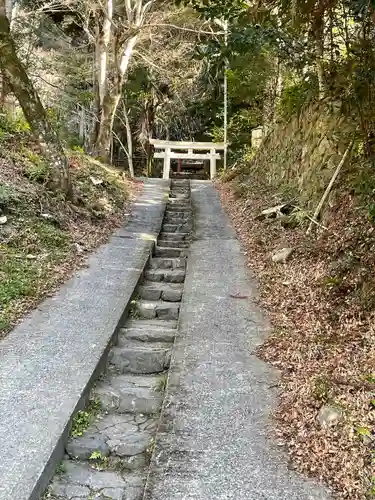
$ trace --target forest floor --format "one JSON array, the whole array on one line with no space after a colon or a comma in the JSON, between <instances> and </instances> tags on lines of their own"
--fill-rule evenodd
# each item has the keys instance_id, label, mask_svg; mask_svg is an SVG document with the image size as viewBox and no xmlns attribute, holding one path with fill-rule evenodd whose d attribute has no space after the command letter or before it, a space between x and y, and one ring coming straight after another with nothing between
<instances>
[{"instance_id":1,"label":"forest floor","mask_svg":"<svg viewBox=\"0 0 375 500\"><path fill-rule=\"evenodd\" d=\"M255 273L259 283L260 303L268 313L273 329L272 335L259 350L258 355L281 371L279 405L274 416L277 443L289 451L292 467L326 482L335 491L335 498L355 500L374 498L375 492L374 474L375 368L374 320L375 298L375 248L374 225L349 194L343 196L330 208L331 216L324 229L318 228L319 234L306 237L306 226L287 227L277 218L260 220L257 216L263 210L274 206L282 200L267 190L248 185L246 192L238 193L235 182L218 182L221 198L241 242L251 271ZM274 263L271 258L274 250L287 247L294 249L291 258L284 263Z\"/></svg>"},{"instance_id":2,"label":"forest floor","mask_svg":"<svg viewBox=\"0 0 375 500\"><path fill-rule=\"evenodd\" d=\"M133 197L141 188L141 184L130 180L122 173L99 162L77 151L68 153L74 193L73 201L66 200L62 194L48 189L48 167L26 134L2 134L0 128L0 337L5 335L26 313L34 308L45 297L49 295L79 267L84 265L88 253L108 239L113 230L126 220L128 206Z\"/></svg>"}]
</instances>

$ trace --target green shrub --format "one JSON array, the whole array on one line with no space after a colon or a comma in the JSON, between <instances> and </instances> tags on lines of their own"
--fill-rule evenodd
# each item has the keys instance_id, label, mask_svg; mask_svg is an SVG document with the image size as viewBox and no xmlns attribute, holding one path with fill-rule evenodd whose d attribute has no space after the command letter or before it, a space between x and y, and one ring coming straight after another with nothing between
<instances>
[{"instance_id":1,"label":"green shrub","mask_svg":"<svg viewBox=\"0 0 375 500\"><path fill-rule=\"evenodd\" d=\"M312 102L318 94L318 89L316 83L305 80L303 81L291 83L283 88L277 110L278 114L281 118L286 119L301 112L302 108Z\"/></svg>"},{"instance_id":2,"label":"green shrub","mask_svg":"<svg viewBox=\"0 0 375 500\"><path fill-rule=\"evenodd\" d=\"M0 114L0 131L12 135L31 132L30 126L22 112L17 112L15 116L8 114L4 113Z\"/></svg>"},{"instance_id":3,"label":"green shrub","mask_svg":"<svg viewBox=\"0 0 375 500\"><path fill-rule=\"evenodd\" d=\"M49 172L49 168L47 162L41 156L31 150L27 150L23 152L24 169L23 170L24 175L30 180L34 182L43 183L47 180Z\"/></svg>"},{"instance_id":4,"label":"green shrub","mask_svg":"<svg viewBox=\"0 0 375 500\"><path fill-rule=\"evenodd\" d=\"M9 186L5 184L0 184L0 209L8 206L12 203L13 203L19 200L14 190Z\"/></svg>"}]
</instances>

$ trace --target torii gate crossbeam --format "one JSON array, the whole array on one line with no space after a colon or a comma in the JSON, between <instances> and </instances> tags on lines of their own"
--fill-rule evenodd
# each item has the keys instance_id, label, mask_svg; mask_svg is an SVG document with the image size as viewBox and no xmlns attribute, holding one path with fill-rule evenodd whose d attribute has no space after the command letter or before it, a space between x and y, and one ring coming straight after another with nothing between
<instances>
[{"instance_id":1,"label":"torii gate crossbeam","mask_svg":"<svg viewBox=\"0 0 375 500\"><path fill-rule=\"evenodd\" d=\"M170 161L173 159L210 160L210 178L213 179L216 175L216 161L221 158L221 154L216 152L225 150L225 144L223 143L203 142L171 141L151 139L150 142L154 147L156 151L153 157L164 159L163 178L165 179L169 179L170 169ZM196 153L193 151L200 151Z\"/></svg>"}]
</instances>

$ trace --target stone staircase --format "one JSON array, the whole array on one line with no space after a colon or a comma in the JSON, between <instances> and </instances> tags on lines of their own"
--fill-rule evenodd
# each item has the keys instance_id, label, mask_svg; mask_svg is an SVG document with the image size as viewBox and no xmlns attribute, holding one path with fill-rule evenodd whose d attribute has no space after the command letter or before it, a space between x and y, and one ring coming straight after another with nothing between
<instances>
[{"instance_id":1,"label":"stone staircase","mask_svg":"<svg viewBox=\"0 0 375 500\"><path fill-rule=\"evenodd\" d=\"M153 256L145 272L143 281L137 289L128 318L119 333L116 345L109 352L109 362L107 370L96 385L88 409L77 414L73 427L75 433L67 442L65 458L43 498L58 500L142 500L149 461L151 456L166 384L173 343L176 335L185 278L187 255L192 227L192 217L189 182L174 180L172 185L162 227Z\"/></svg>"}]
</instances>

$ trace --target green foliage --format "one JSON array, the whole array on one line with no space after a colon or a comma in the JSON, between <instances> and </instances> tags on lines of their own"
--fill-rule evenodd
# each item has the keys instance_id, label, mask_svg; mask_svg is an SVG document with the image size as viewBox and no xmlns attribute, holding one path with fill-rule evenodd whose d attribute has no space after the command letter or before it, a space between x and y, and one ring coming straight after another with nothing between
<instances>
[{"instance_id":1,"label":"green foliage","mask_svg":"<svg viewBox=\"0 0 375 500\"><path fill-rule=\"evenodd\" d=\"M13 188L9 185L0 183L0 210L8 207L13 204L18 202L19 200L17 193L14 188Z\"/></svg>"},{"instance_id":2,"label":"green foliage","mask_svg":"<svg viewBox=\"0 0 375 500\"><path fill-rule=\"evenodd\" d=\"M30 132L30 127L24 116L22 112L18 112L17 114L3 113L0 112L0 144L5 143L14 137L27 134Z\"/></svg>"},{"instance_id":3,"label":"green foliage","mask_svg":"<svg viewBox=\"0 0 375 500\"><path fill-rule=\"evenodd\" d=\"M371 431L366 427L357 427L355 430L358 435L363 436L371 437Z\"/></svg>"},{"instance_id":4,"label":"green foliage","mask_svg":"<svg viewBox=\"0 0 375 500\"><path fill-rule=\"evenodd\" d=\"M2 278L0 281L0 302L4 308L13 300L20 297L24 297L32 295L34 292L33 287L34 281L38 274L38 270L32 261L28 260L26 256L17 255L17 253L7 251L5 256L3 253L5 248L0 247L0 274Z\"/></svg>"},{"instance_id":5,"label":"green foliage","mask_svg":"<svg viewBox=\"0 0 375 500\"><path fill-rule=\"evenodd\" d=\"M183 3L191 6L205 18L208 19L226 19L231 20L236 19L247 10L248 4L242 0L229 0L225 1L217 0L178 0L177 4Z\"/></svg>"},{"instance_id":6,"label":"green foliage","mask_svg":"<svg viewBox=\"0 0 375 500\"><path fill-rule=\"evenodd\" d=\"M47 163L43 157L33 151L29 150L23 150L24 162L24 175L29 179L34 182L42 183L46 182L49 174L49 167Z\"/></svg>"},{"instance_id":7,"label":"green foliage","mask_svg":"<svg viewBox=\"0 0 375 500\"><path fill-rule=\"evenodd\" d=\"M90 400L86 410L82 411L78 411L73 419L71 431L71 437L78 437L83 435L99 412L101 408L100 402L96 400Z\"/></svg>"},{"instance_id":8,"label":"green foliage","mask_svg":"<svg viewBox=\"0 0 375 500\"><path fill-rule=\"evenodd\" d=\"M362 149L363 143L359 143L357 149L357 154L353 161L352 173L350 177L350 181L353 191L356 196L366 208L368 212L368 216L371 222L375 225L375 205L374 201L375 187L375 160L373 159L363 160L363 153Z\"/></svg>"},{"instance_id":9,"label":"green foliage","mask_svg":"<svg viewBox=\"0 0 375 500\"><path fill-rule=\"evenodd\" d=\"M287 120L292 116L300 113L302 109L318 97L318 90L315 79L312 84L311 80L304 79L304 80L284 85L283 87L278 105L278 114L282 119Z\"/></svg>"},{"instance_id":10,"label":"green foliage","mask_svg":"<svg viewBox=\"0 0 375 500\"><path fill-rule=\"evenodd\" d=\"M85 153L84 149L80 146L76 145L71 148L73 152L84 154Z\"/></svg>"},{"instance_id":11,"label":"green foliage","mask_svg":"<svg viewBox=\"0 0 375 500\"><path fill-rule=\"evenodd\" d=\"M9 242L0 246L0 301L1 305L0 314L0 331L9 328L9 319L12 315L12 304L16 301L37 297L41 290L45 287L46 277L49 270L49 266L62 261L67 256L70 246L70 237L65 233L47 221L35 220L24 227L20 221L19 226L14 226L9 237Z\"/></svg>"}]
</instances>

